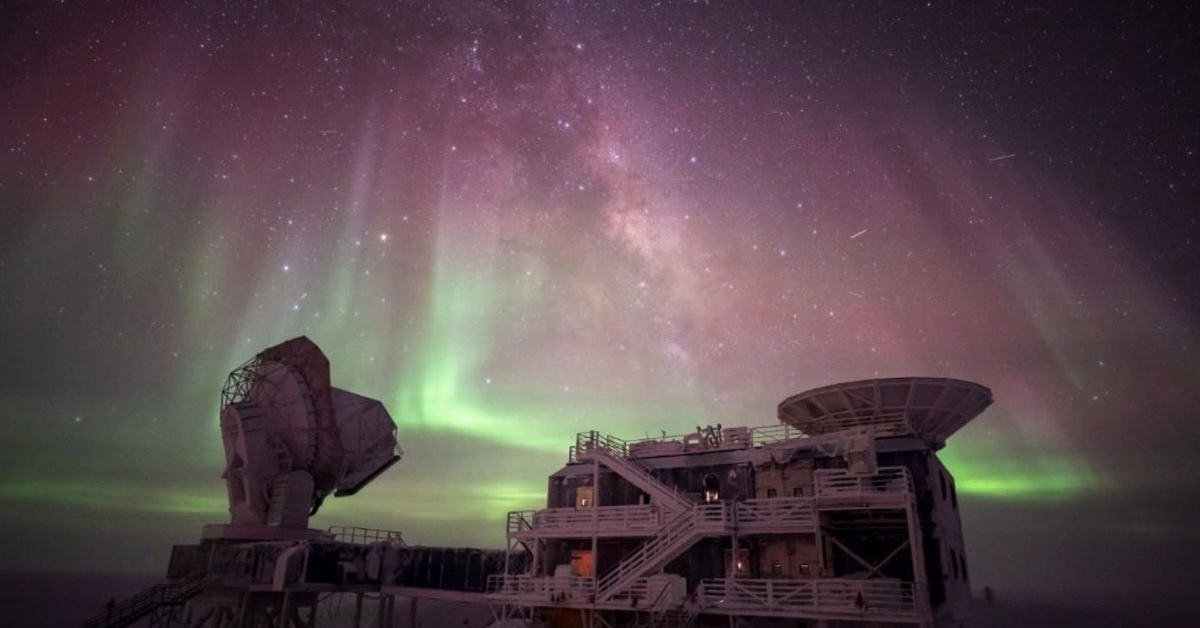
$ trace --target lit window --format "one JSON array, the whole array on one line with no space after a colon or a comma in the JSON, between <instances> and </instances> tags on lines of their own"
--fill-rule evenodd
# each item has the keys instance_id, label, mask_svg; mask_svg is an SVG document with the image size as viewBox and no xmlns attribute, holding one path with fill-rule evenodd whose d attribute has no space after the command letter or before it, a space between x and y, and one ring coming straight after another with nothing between
<instances>
[{"instance_id":1,"label":"lit window","mask_svg":"<svg viewBox=\"0 0 1200 628\"><path fill-rule=\"evenodd\" d=\"M713 503L719 501L719 495L720 483L716 476L709 473L704 479L704 499L706 503Z\"/></svg>"}]
</instances>

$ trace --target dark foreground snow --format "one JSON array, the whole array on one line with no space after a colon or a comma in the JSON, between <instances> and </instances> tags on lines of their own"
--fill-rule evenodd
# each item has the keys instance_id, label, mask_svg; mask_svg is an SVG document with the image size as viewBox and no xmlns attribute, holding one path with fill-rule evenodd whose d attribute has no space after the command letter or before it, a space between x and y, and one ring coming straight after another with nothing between
<instances>
[{"instance_id":1,"label":"dark foreground snow","mask_svg":"<svg viewBox=\"0 0 1200 628\"><path fill-rule=\"evenodd\" d=\"M976 599L970 628L1112 628L1132 626L1182 627L1200 625L1196 620L1200 603L1182 596L1156 596L1128 593L1102 594L1058 594L1001 592L993 605ZM156 575L77 574L56 575L37 573L0 572L0 626L7 628L38 628L79 627L85 620L101 610L110 598L120 599L160 580ZM416 620L419 628L483 628L493 622L487 606L458 604L423 600L417 604ZM344 595L341 603L323 607L319 628L344 628L353 622L353 597ZM399 602L396 609L398 625L408 626L410 610L406 602ZM374 626L372 608L366 608L364 626Z\"/></svg>"}]
</instances>

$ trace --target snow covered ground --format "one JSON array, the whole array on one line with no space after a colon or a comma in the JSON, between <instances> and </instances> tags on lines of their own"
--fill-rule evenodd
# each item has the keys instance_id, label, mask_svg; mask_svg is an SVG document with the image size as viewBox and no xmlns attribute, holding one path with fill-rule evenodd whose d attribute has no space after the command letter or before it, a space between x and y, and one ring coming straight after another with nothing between
<instances>
[{"instance_id":1,"label":"snow covered ground","mask_svg":"<svg viewBox=\"0 0 1200 628\"><path fill-rule=\"evenodd\" d=\"M1134 626L1182 627L1198 625L1196 618L1200 603L1183 596L1152 596L1127 593L1103 594L1065 594L1023 593L998 591L995 603L990 605L981 599L975 602L971 628L1073 628L1112 628ZM155 575L70 574L64 575L0 572L0 626L7 628L41 628L78 627L88 618L101 610L110 598L122 598L160 580ZM418 628L483 628L493 622L488 607L422 600L417 605L416 621ZM322 628L341 628L351 625L353 618L353 598L346 596L339 605L324 608L318 626ZM407 628L410 610L406 602L399 602L396 609L398 625ZM364 617L373 618L372 612L364 612ZM366 627L374 624L370 621L364 621Z\"/></svg>"}]
</instances>

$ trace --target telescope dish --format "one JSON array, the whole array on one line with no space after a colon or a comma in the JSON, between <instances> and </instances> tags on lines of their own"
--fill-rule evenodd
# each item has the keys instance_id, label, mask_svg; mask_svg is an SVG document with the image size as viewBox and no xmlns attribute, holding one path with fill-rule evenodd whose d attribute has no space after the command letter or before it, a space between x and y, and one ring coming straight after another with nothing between
<instances>
[{"instance_id":1,"label":"telescope dish","mask_svg":"<svg viewBox=\"0 0 1200 628\"><path fill-rule=\"evenodd\" d=\"M277 533L266 534L260 527L303 530L327 495L344 496L353 495L399 460L402 453L397 443L395 424L380 401L330 386L329 361L316 344L302 336L266 349L231 373L222 392L221 426L226 458L226 478L232 524L238 536L279 537ZM218 532L228 538L228 529Z\"/></svg>"},{"instance_id":2,"label":"telescope dish","mask_svg":"<svg viewBox=\"0 0 1200 628\"><path fill-rule=\"evenodd\" d=\"M796 427L809 436L871 426L877 438L914 435L936 449L944 445L946 439L990 405L993 399L991 390L977 383L949 378L911 377L866 380L837 384L815 389L789 397L778 405L778 417L781 422Z\"/></svg>"},{"instance_id":3,"label":"telescope dish","mask_svg":"<svg viewBox=\"0 0 1200 628\"><path fill-rule=\"evenodd\" d=\"M334 496L339 497L353 495L400 459L396 442L396 426L384 406L380 401L339 389L333 388L333 399L336 419L343 447L345 465L342 476L336 484Z\"/></svg>"}]
</instances>

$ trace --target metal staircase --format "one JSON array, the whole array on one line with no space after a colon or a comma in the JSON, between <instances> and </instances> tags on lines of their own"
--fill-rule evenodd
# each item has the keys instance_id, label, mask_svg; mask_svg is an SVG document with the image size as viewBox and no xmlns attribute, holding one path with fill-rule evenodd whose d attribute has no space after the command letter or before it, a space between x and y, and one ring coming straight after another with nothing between
<instances>
[{"instance_id":1,"label":"metal staircase","mask_svg":"<svg viewBox=\"0 0 1200 628\"><path fill-rule=\"evenodd\" d=\"M697 504L694 500L660 481L641 465L628 458L626 443L619 439L593 431L578 434L574 452L575 459L581 461L594 460L616 472L624 478L651 496L654 502L675 513L689 512Z\"/></svg>"},{"instance_id":2,"label":"metal staircase","mask_svg":"<svg viewBox=\"0 0 1200 628\"><path fill-rule=\"evenodd\" d=\"M154 584L118 603L114 602L104 610L84 623L84 628L120 628L129 626L162 607L179 606L201 591L203 583L200 579Z\"/></svg>"},{"instance_id":3,"label":"metal staircase","mask_svg":"<svg viewBox=\"0 0 1200 628\"><path fill-rule=\"evenodd\" d=\"M694 544L703 536L725 533L731 527L728 511L723 503L694 505L690 511L681 514L666 524L659 534L645 542L636 551L598 580L596 588L598 601L609 601L635 584L638 579L653 571L659 570Z\"/></svg>"},{"instance_id":4,"label":"metal staircase","mask_svg":"<svg viewBox=\"0 0 1200 628\"><path fill-rule=\"evenodd\" d=\"M598 601L609 601L629 589L646 574L659 570L705 535L722 533L731 526L730 512L723 503L698 504L690 497L663 483L642 466L628 457L628 447L625 441L594 431L578 434L571 458L578 461L594 461L610 469L651 496L653 502L668 512L668 520L654 537L649 539L633 553L596 582L596 597Z\"/></svg>"}]
</instances>

